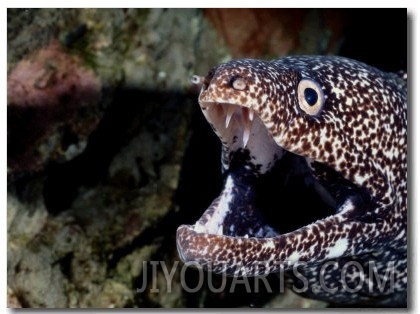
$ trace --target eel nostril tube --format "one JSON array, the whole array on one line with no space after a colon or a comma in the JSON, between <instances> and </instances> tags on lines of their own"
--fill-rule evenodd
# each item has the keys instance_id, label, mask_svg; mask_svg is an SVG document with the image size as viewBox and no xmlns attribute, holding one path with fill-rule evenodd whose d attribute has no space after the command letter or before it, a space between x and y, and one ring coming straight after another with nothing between
<instances>
[{"instance_id":1,"label":"eel nostril tube","mask_svg":"<svg viewBox=\"0 0 420 314\"><path fill-rule=\"evenodd\" d=\"M192 84L197 85L202 85L204 82L204 78L203 76L193 75L190 80Z\"/></svg>"}]
</instances>

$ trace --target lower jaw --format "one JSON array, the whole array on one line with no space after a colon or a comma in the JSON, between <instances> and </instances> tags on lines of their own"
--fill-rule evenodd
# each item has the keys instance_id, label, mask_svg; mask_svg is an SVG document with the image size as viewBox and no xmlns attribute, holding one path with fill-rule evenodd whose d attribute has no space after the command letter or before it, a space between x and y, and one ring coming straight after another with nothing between
<instances>
[{"instance_id":1,"label":"lower jaw","mask_svg":"<svg viewBox=\"0 0 420 314\"><path fill-rule=\"evenodd\" d=\"M276 271L279 266L275 264L279 235L296 230L318 219L323 218L333 213L333 209L322 201L318 196L312 182L308 179L309 171L303 158L289 154L279 160L269 173L262 175L256 175L242 167L233 168L227 174L223 190L219 196L194 225L183 225L178 228L177 235L177 247L182 260L186 262L194 262L209 270L217 273L221 272L231 275L260 275L258 267L247 267L244 273L237 274L238 271L242 271L238 265L250 264L254 260L258 260L266 263L263 273ZM310 212L306 219L304 212ZM317 213L316 208L324 209Z\"/></svg>"}]
</instances>

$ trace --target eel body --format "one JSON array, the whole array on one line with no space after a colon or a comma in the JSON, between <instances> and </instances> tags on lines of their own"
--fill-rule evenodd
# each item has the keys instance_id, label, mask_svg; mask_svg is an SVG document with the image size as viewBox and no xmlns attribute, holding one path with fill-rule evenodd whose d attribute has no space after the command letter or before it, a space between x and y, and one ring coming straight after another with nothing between
<instances>
[{"instance_id":1,"label":"eel body","mask_svg":"<svg viewBox=\"0 0 420 314\"><path fill-rule=\"evenodd\" d=\"M177 231L177 247L183 262L196 262L208 270L233 276L255 276L284 270L296 285L306 280L307 288L298 290L305 296L341 305L406 306L407 298L407 78L391 73L386 73L360 62L341 57L329 56L292 56L270 61L247 59L234 60L215 67L204 77L196 77L195 82L202 84L199 99L202 112L222 142L222 169L224 176L223 190L194 225L181 225ZM271 175L286 156L303 160L320 196L334 210L329 214L291 231L284 232L277 229L258 209L263 206L261 194L268 190L261 182ZM281 199L272 198L271 211L278 211L278 219L287 220L287 211L294 211L293 204L284 204ZM299 264L302 277L297 278L293 268ZM269 189L276 192L275 179Z\"/></svg>"}]
</instances>

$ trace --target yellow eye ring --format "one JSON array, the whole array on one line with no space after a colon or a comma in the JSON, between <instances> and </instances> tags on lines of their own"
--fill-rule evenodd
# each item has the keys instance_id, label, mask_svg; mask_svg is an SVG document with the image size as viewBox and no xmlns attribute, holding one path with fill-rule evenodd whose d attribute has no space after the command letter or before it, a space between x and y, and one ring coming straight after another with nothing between
<instances>
[{"instance_id":1,"label":"yellow eye ring","mask_svg":"<svg viewBox=\"0 0 420 314\"><path fill-rule=\"evenodd\" d=\"M321 110L323 106L324 102L324 95L322 90L318 83L312 80L308 79L303 79L299 82L298 89L298 99L300 108L307 114L313 116L318 114Z\"/></svg>"}]
</instances>

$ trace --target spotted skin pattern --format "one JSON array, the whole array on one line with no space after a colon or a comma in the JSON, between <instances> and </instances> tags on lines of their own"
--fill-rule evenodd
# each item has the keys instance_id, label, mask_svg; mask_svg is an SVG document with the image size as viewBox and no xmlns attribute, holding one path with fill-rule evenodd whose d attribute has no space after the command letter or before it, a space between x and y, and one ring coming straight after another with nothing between
<instances>
[{"instance_id":1,"label":"spotted skin pattern","mask_svg":"<svg viewBox=\"0 0 420 314\"><path fill-rule=\"evenodd\" d=\"M224 145L223 166L228 169L232 154L237 148L229 140L210 111L219 106L237 106L256 115L269 136L280 149L305 157L313 175L336 201L336 213L289 233L272 235L268 229L259 236L228 235L205 227L219 204L229 195L249 195L240 190L234 179L225 184L224 191L194 226L181 225L177 232L177 246L183 261L194 261L215 272L249 276L279 271L281 263L288 262L286 272L301 263L300 272L308 282L303 295L340 305L407 306L407 244L406 235L407 213L407 86L406 77L384 72L362 63L341 57L325 56L293 56L271 61L248 59L234 60L213 68L203 80L199 103ZM316 110L306 111L300 99L299 84L306 79L322 101ZM257 138L260 128L253 126L248 146L252 158L258 155ZM290 276L291 283L302 283L302 277ZM264 261L266 267L255 267L255 262ZM227 211L234 202L230 199Z\"/></svg>"}]
</instances>

